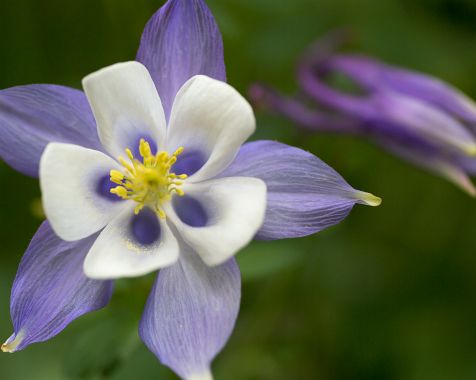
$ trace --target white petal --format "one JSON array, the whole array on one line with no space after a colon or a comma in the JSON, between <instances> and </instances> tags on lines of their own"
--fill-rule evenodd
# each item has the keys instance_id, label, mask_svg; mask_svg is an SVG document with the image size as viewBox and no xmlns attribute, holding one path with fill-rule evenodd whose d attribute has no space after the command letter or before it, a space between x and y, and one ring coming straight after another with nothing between
<instances>
[{"instance_id":1,"label":"white petal","mask_svg":"<svg viewBox=\"0 0 476 380\"><path fill-rule=\"evenodd\" d=\"M139 141L143 138L160 146L164 142L166 123L161 101L149 72L143 65L137 62L126 62L107 67L92 74L83 79L83 86L93 111L97 124L99 137L105 149L114 157L124 155L125 148L136 149Z\"/></svg>"},{"instance_id":2,"label":"white petal","mask_svg":"<svg viewBox=\"0 0 476 380\"><path fill-rule=\"evenodd\" d=\"M182 187L186 195L192 197L200 202L206 211L208 218L208 223L203 227L192 227L182 222L171 206L166 211L169 218L176 227L184 240L188 244L199 254L207 265L214 266L225 262L253 239L256 233L263 223L266 207L266 186L263 181L255 178L241 177L226 178L208 181L196 184L187 184Z\"/></svg>"},{"instance_id":3,"label":"white petal","mask_svg":"<svg viewBox=\"0 0 476 380\"><path fill-rule=\"evenodd\" d=\"M228 166L236 155L240 147L255 130L255 119L251 106L235 89L223 82L204 76L195 76L183 85L176 97L171 113L167 138L167 148L170 153L182 145L186 152L198 151L203 154L205 164L194 175L190 177L189 181L196 182L213 177Z\"/></svg>"},{"instance_id":4,"label":"white petal","mask_svg":"<svg viewBox=\"0 0 476 380\"><path fill-rule=\"evenodd\" d=\"M55 233L64 240L73 241L84 238L96 232L105 226L126 204L121 201L113 201L106 197L100 195L98 188L102 178L109 177L110 169L120 169L118 164L112 159L101 152L69 144L51 143L46 148L40 161L40 185L42 193L43 204L46 215Z\"/></svg>"},{"instance_id":5,"label":"white petal","mask_svg":"<svg viewBox=\"0 0 476 380\"><path fill-rule=\"evenodd\" d=\"M168 226L163 220L157 217L160 227L160 236L153 244L145 245L140 244L132 233L131 224L134 214L134 203L117 217L102 231L86 257L84 264L84 270L87 276L94 279L112 279L126 277L132 277L144 275L164 267L171 265L177 261L179 254L179 248L177 240Z\"/></svg>"}]
</instances>

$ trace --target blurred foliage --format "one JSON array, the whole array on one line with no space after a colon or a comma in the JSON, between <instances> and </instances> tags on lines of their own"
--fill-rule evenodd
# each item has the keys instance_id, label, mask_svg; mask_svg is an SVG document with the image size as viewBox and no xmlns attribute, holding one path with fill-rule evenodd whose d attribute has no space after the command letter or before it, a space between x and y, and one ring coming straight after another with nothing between
<instances>
[{"instance_id":1,"label":"blurred foliage","mask_svg":"<svg viewBox=\"0 0 476 380\"><path fill-rule=\"evenodd\" d=\"M476 378L476 243L476 202L444 181L394 159L368 144L348 138L302 134L286 121L259 113L257 138L277 139L313 152L337 169L353 186L382 196L385 202L378 210L358 206L342 224L316 235L295 241L254 243L238 256L243 273L243 303L237 327L228 345L214 363L216 379L241 380L319 379L356 380L471 380ZM244 93L250 83L261 80L290 93L295 90L294 65L302 49L328 30L343 26L352 27L358 37L352 49L398 64L437 75L476 98L476 3L472 0L226 0L208 0L223 33L229 81ZM133 59L144 23L163 2L150 0L86 0L65 2L60 0L0 0L0 87L47 82L79 87L81 78L94 70L119 61ZM137 325L153 276L119 283L110 308L79 319L51 342L35 345L16 355L0 355L0 378L13 380L100 379L176 379L137 339ZM11 332L8 309L9 290L20 258L40 220L33 215L39 193L37 181L21 176L0 163L1 198L0 333L5 339Z\"/></svg>"}]
</instances>

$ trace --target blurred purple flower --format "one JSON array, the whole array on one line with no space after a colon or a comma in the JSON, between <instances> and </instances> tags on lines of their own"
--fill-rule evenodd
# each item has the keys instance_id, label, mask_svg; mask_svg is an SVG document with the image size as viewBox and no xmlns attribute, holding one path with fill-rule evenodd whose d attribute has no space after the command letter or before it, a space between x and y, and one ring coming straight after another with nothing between
<instances>
[{"instance_id":1,"label":"blurred purple flower","mask_svg":"<svg viewBox=\"0 0 476 380\"><path fill-rule=\"evenodd\" d=\"M350 134L370 139L400 157L444 177L453 182L471 195L476 196L476 190L468 176L476 173L476 104L457 89L431 76L395 67L364 56L337 54L335 50L347 36L340 32L328 36L317 43L302 57L297 71L299 86L303 93L301 98L286 98L269 88L257 84L251 88L250 95L254 102L289 118L300 126L313 131ZM337 75L343 75L352 81L359 88L355 93L337 89L332 80ZM316 107L308 106L310 100Z\"/></svg>"},{"instance_id":2,"label":"blurred purple flower","mask_svg":"<svg viewBox=\"0 0 476 380\"><path fill-rule=\"evenodd\" d=\"M110 300L114 278L142 275L161 268L149 297L140 326L140 336L150 350L164 363L185 379L211 379L210 365L231 334L239 310L241 281L238 266L232 256L254 237L271 240L309 235L342 221L356 203L378 206L380 198L355 190L335 171L310 153L275 142L259 141L241 145L255 129L255 120L249 104L226 83L221 35L207 6L200 0L169 0L149 21L143 34L136 62L116 64L86 77L83 83L85 92L59 86L45 85L22 86L0 91L0 155L10 165L24 174L40 177L45 211L48 217L35 235L22 260L12 289L11 308L14 332L1 349L11 353L55 336L80 315L104 307ZM126 158L118 158L125 150Z\"/></svg>"}]
</instances>

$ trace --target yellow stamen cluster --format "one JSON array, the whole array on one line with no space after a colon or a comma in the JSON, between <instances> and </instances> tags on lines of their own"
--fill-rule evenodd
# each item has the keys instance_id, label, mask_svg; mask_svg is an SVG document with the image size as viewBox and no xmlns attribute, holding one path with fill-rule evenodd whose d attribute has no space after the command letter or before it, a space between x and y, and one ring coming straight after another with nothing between
<instances>
[{"instance_id":1,"label":"yellow stamen cluster","mask_svg":"<svg viewBox=\"0 0 476 380\"><path fill-rule=\"evenodd\" d=\"M184 192L179 186L183 184L183 180L187 178L186 174L177 175L169 171L177 161L177 157L183 152L184 148L180 147L171 155L163 151L153 156L149 143L141 138L139 146L139 152L142 157L142 161L135 159L130 149L126 149L126 153L129 160L120 157L119 161L124 168L122 172L117 170L111 170L110 175L110 181L118 185L109 191L125 200L133 200L138 203L134 211L136 215L146 206L152 208L161 218L165 218L165 213L162 207L163 203L171 199L172 193L183 196Z\"/></svg>"}]
</instances>

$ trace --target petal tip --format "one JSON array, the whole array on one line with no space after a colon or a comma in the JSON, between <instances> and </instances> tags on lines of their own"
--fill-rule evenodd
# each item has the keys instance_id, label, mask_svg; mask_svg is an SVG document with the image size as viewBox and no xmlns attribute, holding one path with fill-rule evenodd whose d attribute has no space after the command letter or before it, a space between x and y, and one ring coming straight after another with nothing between
<instances>
[{"instance_id":1,"label":"petal tip","mask_svg":"<svg viewBox=\"0 0 476 380\"><path fill-rule=\"evenodd\" d=\"M464 152L467 156L472 157L476 157L476 144L469 144L464 148Z\"/></svg>"},{"instance_id":2,"label":"petal tip","mask_svg":"<svg viewBox=\"0 0 476 380\"><path fill-rule=\"evenodd\" d=\"M472 197L472 198L476 198L476 189L472 183L470 182L469 184L465 185L466 186L461 185L461 189L468 195Z\"/></svg>"},{"instance_id":3,"label":"petal tip","mask_svg":"<svg viewBox=\"0 0 476 380\"><path fill-rule=\"evenodd\" d=\"M24 333L20 332L19 334L13 334L5 343L1 345L1 351L5 353L13 353L17 351L18 350L18 346L23 342L24 337Z\"/></svg>"},{"instance_id":4,"label":"petal tip","mask_svg":"<svg viewBox=\"0 0 476 380\"><path fill-rule=\"evenodd\" d=\"M213 380L213 377L211 372L208 368L206 371L198 373L199 374L193 374L186 378L186 380Z\"/></svg>"},{"instance_id":5,"label":"petal tip","mask_svg":"<svg viewBox=\"0 0 476 380\"><path fill-rule=\"evenodd\" d=\"M11 348L9 344L3 344L1 347L1 351L5 353L14 353L15 351Z\"/></svg>"},{"instance_id":6,"label":"petal tip","mask_svg":"<svg viewBox=\"0 0 476 380\"><path fill-rule=\"evenodd\" d=\"M476 188L467 174L460 168L443 162L436 166L436 171L443 175L443 177L449 180L470 196L476 199Z\"/></svg>"},{"instance_id":7,"label":"petal tip","mask_svg":"<svg viewBox=\"0 0 476 380\"><path fill-rule=\"evenodd\" d=\"M356 198L362 203L369 206L374 207L380 206L382 202L382 198L376 196L370 193L358 191L356 195Z\"/></svg>"},{"instance_id":8,"label":"petal tip","mask_svg":"<svg viewBox=\"0 0 476 380\"><path fill-rule=\"evenodd\" d=\"M94 82L98 78L107 75L111 75L111 73L116 73L117 71L122 72L125 70L146 70L148 74L147 68L141 63L137 61L124 61L107 66L89 74L82 79L82 84L86 91L89 87L90 82Z\"/></svg>"}]
</instances>

